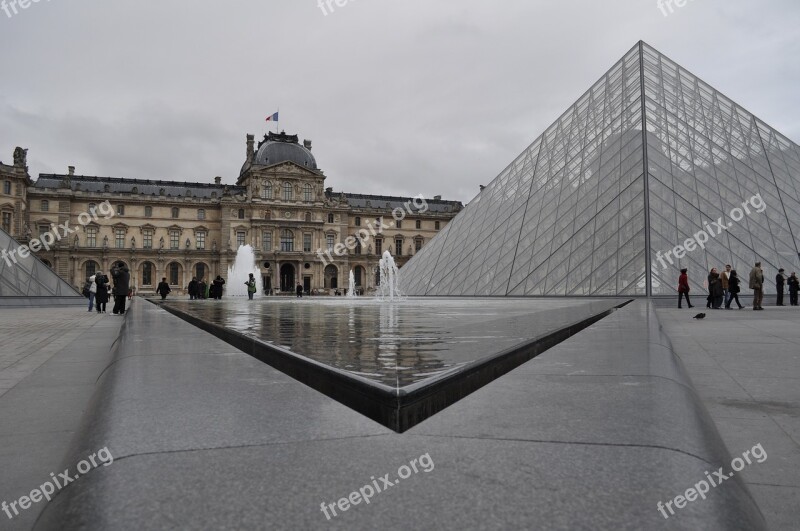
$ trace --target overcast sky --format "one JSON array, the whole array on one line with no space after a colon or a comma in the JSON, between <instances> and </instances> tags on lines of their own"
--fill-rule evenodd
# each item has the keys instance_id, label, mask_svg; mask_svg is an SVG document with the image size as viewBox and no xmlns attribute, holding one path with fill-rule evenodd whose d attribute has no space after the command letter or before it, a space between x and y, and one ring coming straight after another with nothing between
<instances>
[{"instance_id":1,"label":"overcast sky","mask_svg":"<svg viewBox=\"0 0 800 531\"><path fill-rule=\"evenodd\" d=\"M469 201L629 49L641 38L797 142L800 138L800 3L796 0L692 0L665 17L654 0L560 1L512 0L351 0L325 15L315 0L43 0L9 17L0 9L0 160L10 164L15 145L26 146L31 174L65 173L68 165L76 165L78 174L206 182L220 175L225 183L234 183L245 157L245 134L263 136L269 127L264 118L280 108L280 129L313 140L313 150L328 185L339 191L400 195L442 195L447 199Z\"/></svg>"}]
</instances>

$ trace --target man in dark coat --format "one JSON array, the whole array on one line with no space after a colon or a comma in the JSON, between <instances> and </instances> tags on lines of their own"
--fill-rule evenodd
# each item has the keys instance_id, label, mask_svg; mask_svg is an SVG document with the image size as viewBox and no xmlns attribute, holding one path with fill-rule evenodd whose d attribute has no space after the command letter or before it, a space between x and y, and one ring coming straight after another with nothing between
<instances>
[{"instance_id":1,"label":"man in dark coat","mask_svg":"<svg viewBox=\"0 0 800 531\"><path fill-rule=\"evenodd\" d=\"M776 306L784 306L784 289L786 278L784 274L784 269L780 268L776 277L776 283L777 297Z\"/></svg>"},{"instance_id":2,"label":"man in dark coat","mask_svg":"<svg viewBox=\"0 0 800 531\"><path fill-rule=\"evenodd\" d=\"M109 279L106 275L99 271L95 275L96 292L95 297L95 301L97 313L106 313L106 305L109 299L108 290Z\"/></svg>"},{"instance_id":3,"label":"man in dark coat","mask_svg":"<svg viewBox=\"0 0 800 531\"><path fill-rule=\"evenodd\" d=\"M213 282L212 291L212 298L217 299L221 299L223 292L223 288L225 281L219 274Z\"/></svg>"},{"instance_id":4,"label":"man in dark coat","mask_svg":"<svg viewBox=\"0 0 800 531\"><path fill-rule=\"evenodd\" d=\"M190 300L194 300L198 298L198 282L196 277L193 277L188 286L188 293L190 297Z\"/></svg>"},{"instance_id":5,"label":"man in dark coat","mask_svg":"<svg viewBox=\"0 0 800 531\"><path fill-rule=\"evenodd\" d=\"M126 301L129 291L130 276L128 267L121 263L112 270L113 285L114 305L112 312L115 315L124 315L126 308Z\"/></svg>"},{"instance_id":6,"label":"man in dark coat","mask_svg":"<svg viewBox=\"0 0 800 531\"><path fill-rule=\"evenodd\" d=\"M171 291L171 289L166 281L166 277L164 277L157 287L156 292L160 294L162 300L165 300L167 296Z\"/></svg>"}]
</instances>

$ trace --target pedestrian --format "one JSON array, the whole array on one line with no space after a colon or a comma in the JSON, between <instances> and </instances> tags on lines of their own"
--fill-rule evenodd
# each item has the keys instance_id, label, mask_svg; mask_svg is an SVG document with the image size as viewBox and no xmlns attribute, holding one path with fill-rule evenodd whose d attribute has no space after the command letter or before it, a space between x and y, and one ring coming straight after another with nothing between
<instances>
[{"instance_id":1,"label":"pedestrian","mask_svg":"<svg viewBox=\"0 0 800 531\"><path fill-rule=\"evenodd\" d=\"M776 277L776 283L777 297L776 306L785 306L783 302L784 298L784 288L786 280L784 273L784 269L780 268Z\"/></svg>"},{"instance_id":2,"label":"pedestrian","mask_svg":"<svg viewBox=\"0 0 800 531\"><path fill-rule=\"evenodd\" d=\"M763 283L764 281L763 272L761 268L761 261L755 263L755 265L750 273L749 280L749 288L754 291L753 300L753 310L763 310L762 304L763 300Z\"/></svg>"},{"instance_id":3,"label":"pedestrian","mask_svg":"<svg viewBox=\"0 0 800 531\"><path fill-rule=\"evenodd\" d=\"M247 291L249 300L253 300L254 293L257 291L256 282L254 275L250 272L249 279L244 283L247 287Z\"/></svg>"},{"instance_id":4,"label":"pedestrian","mask_svg":"<svg viewBox=\"0 0 800 531\"><path fill-rule=\"evenodd\" d=\"M202 278L198 283L198 289L197 298L200 299L207 299L208 297L208 285Z\"/></svg>"},{"instance_id":5,"label":"pedestrian","mask_svg":"<svg viewBox=\"0 0 800 531\"><path fill-rule=\"evenodd\" d=\"M707 277L707 286L708 292L707 301L707 305L706 307L710 309L712 306L713 299L714 297L712 293L712 284L714 281L715 274L718 278L717 268L712 268L709 273Z\"/></svg>"},{"instance_id":6,"label":"pedestrian","mask_svg":"<svg viewBox=\"0 0 800 531\"><path fill-rule=\"evenodd\" d=\"M196 277L194 276L188 285L188 293L190 297L190 300L194 300L198 298L197 296L198 290L198 282Z\"/></svg>"},{"instance_id":7,"label":"pedestrian","mask_svg":"<svg viewBox=\"0 0 800 531\"><path fill-rule=\"evenodd\" d=\"M680 310L683 297L685 297L687 302L688 308L692 308L693 306L690 302L689 296L690 288L688 280L687 268L686 270L685 268L680 270L678 289L679 296L678 307Z\"/></svg>"},{"instance_id":8,"label":"pedestrian","mask_svg":"<svg viewBox=\"0 0 800 531\"><path fill-rule=\"evenodd\" d=\"M165 300L167 296L171 291L168 283L166 277L164 277L157 287L156 292L161 295L161 300Z\"/></svg>"},{"instance_id":9,"label":"pedestrian","mask_svg":"<svg viewBox=\"0 0 800 531\"><path fill-rule=\"evenodd\" d=\"M298 298L302 298L303 294L303 287L301 283L299 282L297 282L296 291L296 297Z\"/></svg>"},{"instance_id":10,"label":"pedestrian","mask_svg":"<svg viewBox=\"0 0 800 531\"><path fill-rule=\"evenodd\" d=\"M109 299L109 280L107 276L100 271L98 271L95 276L96 291L95 298L96 310L98 314L102 313L106 313L106 305Z\"/></svg>"},{"instance_id":11,"label":"pedestrian","mask_svg":"<svg viewBox=\"0 0 800 531\"><path fill-rule=\"evenodd\" d=\"M720 275L715 268L710 272L709 291L709 296L712 309L721 309L723 298L723 292L722 283Z\"/></svg>"},{"instance_id":12,"label":"pedestrian","mask_svg":"<svg viewBox=\"0 0 800 531\"><path fill-rule=\"evenodd\" d=\"M222 299L223 292L223 288L225 281L219 274L213 282L212 291L212 298L217 299Z\"/></svg>"},{"instance_id":13,"label":"pedestrian","mask_svg":"<svg viewBox=\"0 0 800 531\"><path fill-rule=\"evenodd\" d=\"M88 308L88 312L92 312L94 309L95 302L95 297L97 289L96 280L96 274L91 276L90 276L87 282L88 286L88 292L86 295L89 300Z\"/></svg>"},{"instance_id":14,"label":"pedestrian","mask_svg":"<svg viewBox=\"0 0 800 531\"><path fill-rule=\"evenodd\" d=\"M114 284L113 288L114 304L112 311L113 315L124 315L126 307L126 299L128 295L130 278L129 270L125 264L121 262L112 270L112 276Z\"/></svg>"},{"instance_id":15,"label":"pedestrian","mask_svg":"<svg viewBox=\"0 0 800 531\"><path fill-rule=\"evenodd\" d=\"M798 306L798 292L800 289L800 280L797 276L795 272L792 272L788 280L788 284L790 299L790 305L794 306Z\"/></svg>"},{"instance_id":16,"label":"pedestrian","mask_svg":"<svg viewBox=\"0 0 800 531\"><path fill-rule=\"evenodd\" d=\"M740 281L736 270L731 270L729 274L729 285L728 294L726 299L725 308L730 310L731 302L735 300L739 309L745 308L739 301L738 294L741 290L740 285Z\"/></svg>"},{"instance_id":17,"label":"pedestrian","mask_svg":"<svg viewBox=\"0 0 800 531\"><path fill-rule=\"evenodd\" d=\"M732 271L732 267L730 264L726 264L725 269L720 276L722 282L723 296L723 300L726 301L728 297L729 285L730 272Z\"/></svg>"}]
</instances>

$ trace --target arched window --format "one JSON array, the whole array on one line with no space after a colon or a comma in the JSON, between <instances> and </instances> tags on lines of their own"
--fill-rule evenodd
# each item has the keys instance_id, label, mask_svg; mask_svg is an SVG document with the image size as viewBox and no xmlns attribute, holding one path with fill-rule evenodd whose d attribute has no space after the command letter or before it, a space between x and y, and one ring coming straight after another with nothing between
<instances>
[{"instance_id":1,"label":"arched window","mask_svg":"<svg viewBox=\"0 0 800 531\"><path fill-rule=\"evenodd\" d=\"M154 272L153 264L149 262L144 262L142 265L142 286L153 286L153 270Z\"/></svg>"},{"instance_id":2,"label":"arched window","mask_svg":"<svg viewBox=\"0 0 800 531\"><path fill-rule=\"evenodd\" d=\"M285 182L283 185L283 200L288 201L292 200L292 184L289 182Z\"/></svg>"},{"instance_id":3,"label":"arched window","mask_svg":"<svg viewBox=\"0 0 800 531\"><path fill-rule=\"evenodd\" d=\"M238 219L245 219L245 210L243 209L239 209L238 212Z\"/></svg>"},{"instance_id":4,"label":"arched window","mask_svg":"<svg viewBox=\"0 0 800 531\"><path fill-rule=\"evenodd\" d=\"M49 210L49 201L47 200L41 200L41 211L44 212L48 212Z\"/></svg>"},{"instance_id":5,"label":"arched window","mask_svg":"<svg viewBox=\"0 0 800 531\"><path fill-rule=\"evenodd\" d=\"M334 223L334 215L333 213L329 213L328 216L328 223Z\"/></svg>"},{"instance_id":6,"label":"arched window","mask_svg":"<svg viewBox=\"0 0 800 531\"><path fill-rule=\"evenodd\" d=\"M86 277L87 279L92 276L96 274L98 266L97 262L90 260L85 263L85 271Z\"/></svg>"},{"instance_id":7,"label":"arched window","mask_svg":"<svg viewBox=\"0 0 800 531\"><path fill-rule=\"evenodd\" d=\"M176 262L171 262L168 269L169 273L168 280L170 285L177 286L180 282L180 274L181 270L180 265Z\"/></svg>"},{"instance_id":8,"label":"arched window","mask_svg":"<svg viewBox=\"0 0 800 531\"><path fill-rule=\"evenodd\" d=\"M303 187L303 200L306 202L311 202L313 199L312 188L310 184L306 183Z\"/></svg>"},{"instance_id":9,"label":"arched window","mask_svg":"<svg viewBox=\"0 0 800 531\"><path fill-rule=\"evenodd\" d=\"M273 192L272 183L269 181L264 181L262 186L261 195L262 199L273 199Z\"/></svg>"},{"instance_id":10,"label":"arched window","mask_svg":"<svg viewBox=\"0 0 800 531\"><path fill-rule=\"evenodd\" d=\"M175 207L174 206L171 210L171 217L175 219L177 219L179 216L179 212L180 214L179 208Z\"/></svg>"},{"instance_id":11,"label":"arched window","mask_svg":"<svg viewBox=\"0 0 800 531\"><path fill-rule=\"evenodd\" d=\"M292 252L294 249L294 236L292 231L288 229L282 230L280 235L281 245L281 251L286 252Z\"/></svg>"}]
</instances>

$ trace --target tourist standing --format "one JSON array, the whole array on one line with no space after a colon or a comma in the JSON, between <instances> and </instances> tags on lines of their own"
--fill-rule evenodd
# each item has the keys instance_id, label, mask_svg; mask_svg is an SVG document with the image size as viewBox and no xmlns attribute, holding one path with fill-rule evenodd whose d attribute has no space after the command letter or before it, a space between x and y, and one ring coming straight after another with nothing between
<instances>
[{"instance_id":1,"label":"tourist standing","mask_svg":"<svg viewBox=\"0 0 800 531\"><path fill-rule=\"evenodd\" d=\"M109 299L109 294L108 290L109 286L109 281L108 277L98 270L95 276L96 292L95 297L95 301L97 313L106 313L106 305Z\"/></svg>"},{"instance_id":2,"label":"tourist standing","mask_svg":"<svg viewBox=\"0 0 800 531\"><path fill-rule=\"evenodd\" d=\"M730 309L731 303L734 299L735 300L739 309L742 309L744 306L739 302L738 294L741 290L740 285L740 280L736 271L737 270L731 270L729 274L729 283L728 294L726 298L725 307L726 309Z\"/></svg>"},{"instance_id":3,"label":"tourist standing","mask_svg":"<svg viewBox=\"0 0 800 531\"><path fill-rule=\"evenodd\" d=\"M197 299L206 299L207 297L207 286L206 282L202 279L201 278L198 282L197 289L197 293L196 295Z\"/></svg>"},{"instance_id":4,"label":"tourist standing","mask_svg":"<svg viewBox=\"0 0 800 531\"><path fill-rule=\"evenodd\" d=\"M795 272L792 272L788 280L788 284L790 299L790 305L794 306L798 306L798 291L800 291L800 280L797 276Z\"/></svg>"},{"instance_id":5,"label":"tourist standing","mask_svg":"<svg viewBox=\"0 0 800 531\"><path fill-rule=\"evenodd\" d=\"M217 299L222 299L223 292L223 288L225 281L219 274L213 282L212 291L212 298Z\"/></svg>"},{"instance_id":6,"label":"tourist standing","mask_svg":"<svg viewBox=\"0 0 800 531\"><path fill-rule=\"evenodd\" d=\"M92 312L94 308L95 302L94 303L97 289L96 280L96 274L89 277L88 282L89 283L88 294L89 301L88 308L88 312Z\"/></svg>"},{"instance_id":7,"label":"tourist standing","mask_svg":"<svg viewBox=\"0 0 800 531\"><path fill-rule=\"evenodd\" d=\"M749 288L754 291L753 300L753 310L763 310L762 304L763 300L763 283L764 281L763 272L761 268L761 261L755 263L755 265L750 273L749 280Z\"/></svg>"},{"instance_id":8,"label":"tourist standing","mask_svg":"<svg viewBox=\"0 0 800 531\"><path fill-rule=\"evenodd\" d=\"M707 283L706 281L708 292L707 301L707 305L706 307L710 309L712 306L714 296L712 292L712 284L714 281L715 274L718 278L717 268L712 268L709 273L707 277Z\"/></svg>"},{"instance_id":9,"label":"tourist standing","mask_svg":"<svg viewBox=\"0 0 800 531\"><path fill-rule=\"evenodd\" d=\"M157 287L156 292L161 295L161 300L165 300L167 296L171 291L168 283L166 277L164 277Z\"/></svg>"},{"instance_id":10,"label":"tourist standing","mask_svg":"<svg viewBox=\"0 0 800 531\"><path fill-rule=\"evenodd\" d=\"M114 302L114 306L111 312L115 315L124 315L126 307L126 300L129 290L129 280L130 282L129 270L124 263L120 263L112 270L112 274L114 285L113 290Z\"/></svg>"},{"instance_id":11,"label":"tourist standing","mask_svg":"<svg viewBox=\"0 0 800 531\"><path fill-rule=\"evenodd\" d=\"M692 308L689 297L690 288L689 284L688 279L687 269L681 269L680 272L678 288L679 298L679 302L678 307L680 310L683 297L685 297L687 302L688 308Z\"/></svg>"},{"instance_id":12,"label":"tourist standing","mask_svg":"<svg viewBox=\"0 0 800 531\"><path fill-rule=\"evenodd\" d=\"M302 298L303 294L303 287L300 282L297 282L296 291L296 297L298 298Z\"/></svg>"},{"instance_id":13,"label":"tourist standing","mask_svg":"<svg viewBox=\"0 0 800 531\"><path fill-rule=\"evenodd\" d=\"M729 282L730 274L732 270L732 266L730 264L726 264L725 269L720 276L722 282L723 296L723 300L727 301L728 297L729 287Z\"/></svg>"},{"instance_id":14,"label":"tourist standing","mask_svg":"<svg viewBox=\"0 0 800 531\"><path fill-rule=\"evenodd\" d=\"M720 276L715 267L709 277L709 296L712 309L721 309L723 298L723 290Z\"/></svg>"},{"instance_id":15,"label":"tourist standing","mask_svg":"<svg viewBox=\"0 0 800 531\"><path fill-rule=\"evenodd\" d=\"M188 286L188 293L190 297L190 300L194 300L197 298L198 282L196 277L193 277Z\"/></svg>"},{"instance_id":16,"label":"tourist standing","mask_svg":"<svg viewBox=\"0 0 800 531\"><path fill-rule=\"evenodd\" d=\"M776 306L785 306L783 302L784 298L784 288L786 280L784 273L784 269L780 268L776 277L776 287L777 295Z\"/></svg>"},{"instance_id":17,"label":"tourist standing","mask_svg":"<svg viewBox=\"0 0 800 531\"><path fill-rule=\"evenodd\" d=\"M256 286L256 281L254 277L253 273L249 273L249 279L244 283L247 287L247 291L249 300L253 300L253 296L257 289Z\"/></svg>"}]
</instances>

